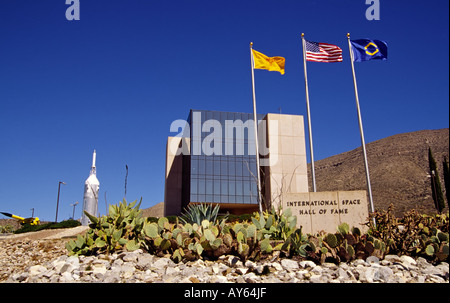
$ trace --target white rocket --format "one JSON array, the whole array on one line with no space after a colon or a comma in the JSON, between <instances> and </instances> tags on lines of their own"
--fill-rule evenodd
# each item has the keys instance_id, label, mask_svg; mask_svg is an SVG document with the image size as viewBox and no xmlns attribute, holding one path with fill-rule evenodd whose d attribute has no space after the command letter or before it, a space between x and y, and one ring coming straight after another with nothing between
<instances>
[{"instance_id":1,"label":"white rocket","mask_svg":"<svg viewBox=\"0 0 450 303\"><path fill-rule=\"evenodd\" d=\"M89 218L85 215L84 211L86 211L93 216L97 216L98 210L98 198L99 186L100 184L96 176L96 168L95 164L96 160L96 152L94 149L93 156L92 165L89 177L86 179L85 184L84 191L83 210L81 220L82 225L89 225L90 221Z\"/></svg>"}]
</instances>

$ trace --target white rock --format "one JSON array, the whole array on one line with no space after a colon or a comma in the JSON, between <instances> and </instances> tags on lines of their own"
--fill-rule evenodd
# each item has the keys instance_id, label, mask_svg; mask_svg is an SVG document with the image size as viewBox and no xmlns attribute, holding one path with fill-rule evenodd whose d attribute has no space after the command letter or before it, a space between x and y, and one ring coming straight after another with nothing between
<instances>
[{"instance_id":1,"label":"white rock","mask_svg":"<svg viewBox=\"0 0 450 303\"><path fill-rule=\"evenodd\" d=\"M227 283L229 282L227 278L223 276L219 275L215 276L213 276L209 281L209 283Z\"/></svg>"},{"instance_id":2,"label":"white rock","mask_svg":"<svg viewBox=\"0 0 450 303\"><path fill-rule=\"evenodd\" d=\"M218 274L219 272L219 266L217 264L213 264L211 267L214 274Z\"/></svg>"},{"instance_id":3,"label":"white rock","mask_svg":"<svg viewBox=\"0 0 450 303\"><path fill-rule=\"evenodd\" d=\"M327 283L328 281L328 277L325 275L312 275L309 280L310 280L311 283Z\"/></svg>"},{"instance_id":4,"label":"white rock","mask_svg":"<svg viewBox=\"0 0 450 303\"><path fill-rule=\"evenodd\" d=\"M93 274L105 274L107 270L106 266L103 264L95 264L93 267Z\"/></svg>"},{"instance_id":5,"label":"white rock","mask_svg":"<svg viewBox=\"0 0 450 303\"><path fill-rule=\"evenodd\" d=\"M391 269L388 267L380 267L375 273L375 274L374 278L377 280L382 280L382 282L389 282L390 280L393 276L394 275L392 269Z\"/></svg>"},{"instance_id":6,"label":"white rock","mask_svg":"<svg viewBox=\"0 0 450 303\"><path fill-rule=\"evenodd\" d=\"M53 266L55 271L60 272L61 272L61 268L66 264L66 261L62 260L58 260L60 259L53 261L52 264Z\"/></svg>"},{"instance_id":7,"label":"white rock","mask_svg":"<svg viewBox=\"0 0 450 303\"><path fill-rule=\"evenodd\" d=\"M278 262L275 262L268 264L273 267L275 270L279 271L283 270L283 268Z\"/></svg>"},{"instance_id":8,"label":"white rock","mask_svg":"<svg viewBox=\"0 0 450 303\"><path fill-rule=\"evenodd\" d=\"M292 260L288 259L284 259L282 260L281 261L281 266L285 269L289 271L297 270L299 269L299 265L297 261Z\"/></svg>"},{"instance_id":9,"label":"white rock","mask_svg":"<svg viewBox=\"0 0 450 303\"><path fill-rule=\"evenodd\" d=\"M70 272L64 272L61 274L61 278L60 281L63 282L70 282L74 281L74 279L71 274Z\"/></svg>"},{"instance_id":10,"label":"white rock","mask_svg":"<svg viewBox=\"0 0 450 303\"><path fill-rule=\"evenodd\" d=\"M76 256L70 256L70 257L66 259L66 263L68 263L75 267L78 267L80 263L80 261L78 257Z\"/></svg>"},{"instance_id":11,"label":"white rock","mask_svg":"<svg viewBox=\"0 0 450 303\"><path fill-rule=\"evenodd\" d=\"M245 267L238 267L240 268L236 268L235 271L236 272L239 274L244 275L248 272L249 269Z\"/></svg>"},{"instance_id":12,"label":"white rock","mask_svg":"<svg viewBox=\"0 0 450 303\"><path fill-rule=\"evenodd\" d=\"M256 267L256 266L255 262L248 260L245 262L245 266L251 269L252 268Z\"/></svg>"},{"instance_id":13,"label":"white rock","mask_svg":"<svg viewBox=\"0 0 450 303\"><path fill-rule=\"evenodd\" d=\"M416 266L417 264L417 263L413 258L409 256L404 255L400 257L400 262L401 260L402 264L408 266L406 267L410 267L412 265Z\"/></svg>"},{"instance_id":14,"label":"white rock","mask_svg":"<svg viewBox=\"0 0 450 303\"><path fill-rule=\"evenodd\" d=\"M179 274L181 270L180 271L179 267L167 267L166 271L166 275L174 275Z\"/></svg>"},{"instance_id":15,"label":"white rock","mask_svg":"<svg viewBox=\"0 0 450 303\"><path fill-rule=\"evenodd\" d=\"M392 263L396 262L400 262L401 260L399 256L395 255L385 255L384 260L384 261L388 261Z\"/></svg>"},{"instance_id":16,"label":"white rock","mask_svg":"<svg viewBox=\"0 0 450 303\"><path fill-rule=\"evenodd\" d=\"M34 265L36 266L31 266L29 269L29 275L31 276L38 275L47 271L47 268L41 265Z\"/></svg>"},{"instance_id":17,"label":"white rock","mask_svg":"<svg viewBox=\"0 0 450 303\"><path fill-rule=\"evenodd\" d=\"M379 264L380 262L379 258L375 256L369 256L366 260L367 263L372 264Z\"/></svg>"},{"instance_id":18,"label":"white rock","mask_svg":"<svg viewBox=\"0 0 450 303\"><path fill-rule=\"evenodd\" d=\"M122 260L126 262L133 262L137 260L138 255L134 252L129 252L125 253L122 257Z\"/></svg>"},{"instance_id":19,"label":"white rock","mask_svg":"<svg viewBox=\"0 0 450 303\"><path fill-rule=\"evenodd\" d=\"M154 256L147 253L143 254L140 254L137 259L137 267L142 270L145 270L149 268L154 259Z\"/></svg>"}]
</instances>

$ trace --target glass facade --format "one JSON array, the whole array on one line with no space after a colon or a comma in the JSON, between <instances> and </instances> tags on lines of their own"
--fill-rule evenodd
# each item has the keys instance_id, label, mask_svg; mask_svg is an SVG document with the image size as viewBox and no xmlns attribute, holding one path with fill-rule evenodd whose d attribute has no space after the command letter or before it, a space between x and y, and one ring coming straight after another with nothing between
<instances>
[{"instance_id":1,"label":"glass facade","mask_svg":"<svg viewBox=\"0 0 450 303\"><path fill-rule=\"evenodd\" d=\"M190 202L224 203L257 204L257 178L253 114L213 111L191 110L188 121L190 128L191 147L190 160L190 189L189 198ZM265 115L258 115L258 120L262 120Z\"/></svg>"}]
</instances>

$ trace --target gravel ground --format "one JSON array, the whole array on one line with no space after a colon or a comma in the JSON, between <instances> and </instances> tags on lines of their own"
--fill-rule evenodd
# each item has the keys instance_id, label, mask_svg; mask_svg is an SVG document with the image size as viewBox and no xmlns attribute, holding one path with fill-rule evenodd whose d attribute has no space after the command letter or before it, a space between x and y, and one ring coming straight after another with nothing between
<instances>
[{"instance_id":1,"label":"gravel ground","mask_svg":"<svg viewBox=\"0 0 450 303\"><path fill-rule=\"evenodd\" d=\"M227 283L231 282L244 283L368 283L449 283L449 265L444 261L435 267L422 258L414 259L407 256L387 255L382 261L375 257L370 257L365 260L356 260L349 263L334 264L328 263L317 265L310 261L298 261L287 259L274 259L270 261L258 262L247 261L243 262L234 256L223 256L214 262L202 260L176 264L168 257L160 258L141 251L117 253L110 255L68 257L65 243L78 234L84 232L87 228L78 227L73 229L45 231L18 235L0 236L0 281L9 283L22 282L125 282L204 283Z\"/></svg>"}]
</instances>

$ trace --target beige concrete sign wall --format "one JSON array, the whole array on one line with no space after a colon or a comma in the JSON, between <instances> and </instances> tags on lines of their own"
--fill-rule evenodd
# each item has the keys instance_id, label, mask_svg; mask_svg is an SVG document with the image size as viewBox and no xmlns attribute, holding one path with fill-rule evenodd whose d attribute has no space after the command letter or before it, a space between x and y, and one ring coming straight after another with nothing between
<instances>
[{"instance_id":1,"label":"beige concrete sign wall","mask_svg":"<svg viewBox=\"0 0 450 303\"><path fill-rule=\"evenodd\" d=\"M283 209L291 208L292 214L297 216L297 227L301 226L304 233L316 234L321 231L332 233L336 232L337 226L345 222L351 227L358 227L363 232L367 231L367 226L362 224L368 222L368 204L366 191L337 191L333 192L317 192L295 193L287 193L282 195L282 205Z\"/></svg>"},{"instance_id":2,"label":"beige concrete sign wall","mask_svg":"<svg viewBox=\"0 0 450 303\"><path fill-rule=\"evenodd\" d=\"M289 193L308 192L308 182L305 137L303 116L297 115L275 114L267 114L265 118L267 125L267 139L269 150L269 157L260 161L269 161L261 165L264 170L264 176L265 197L266 201L272 201L272 203L279 203L280 196L285 193ZM260 148L261 155L266 153L262 153Z\"/></svg>"}]
</instances>

